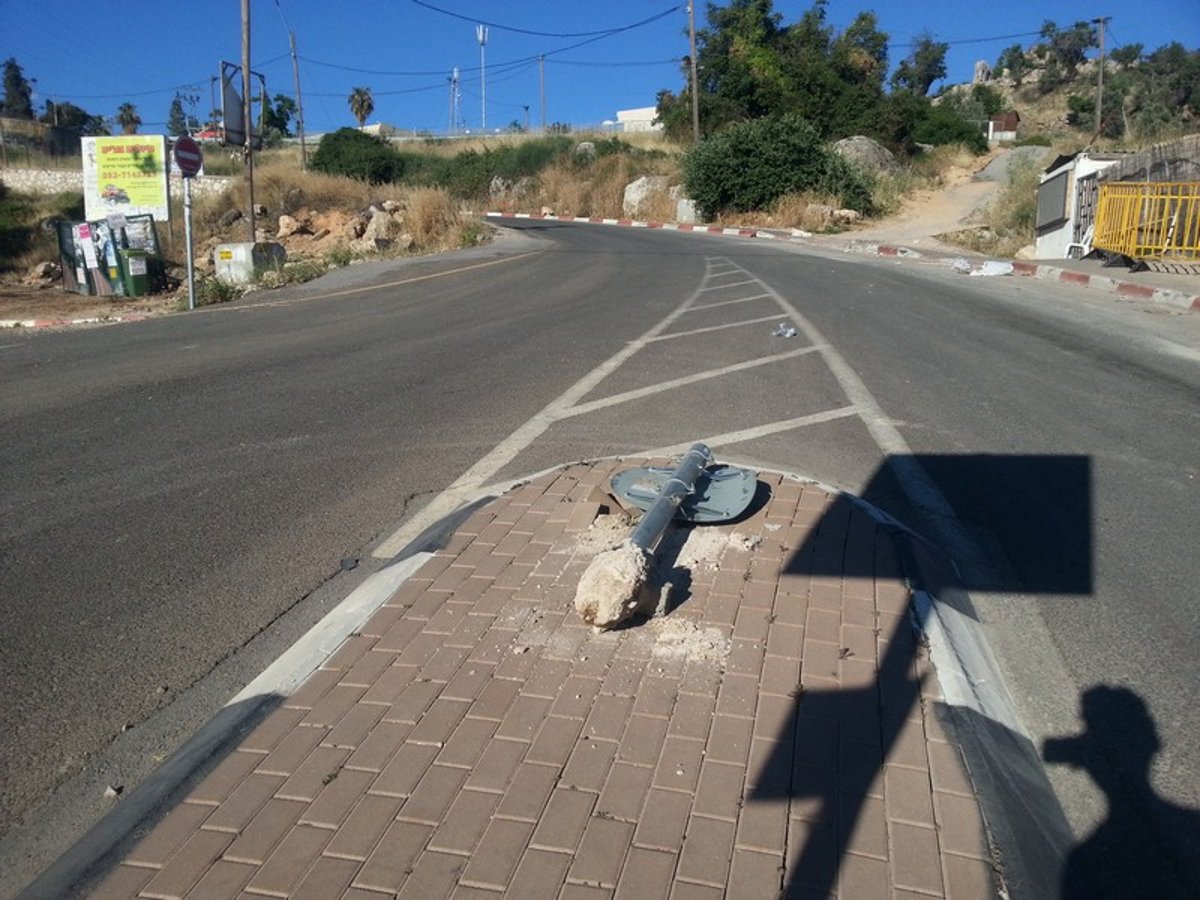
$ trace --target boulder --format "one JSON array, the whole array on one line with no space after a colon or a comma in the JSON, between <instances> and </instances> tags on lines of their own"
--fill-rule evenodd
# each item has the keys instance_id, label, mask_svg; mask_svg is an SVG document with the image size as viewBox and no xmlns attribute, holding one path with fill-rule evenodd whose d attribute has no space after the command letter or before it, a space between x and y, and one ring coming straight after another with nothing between
<instances>
[{"instance_id":1,"label":"boulder","mask_svg":"<svg viewBox=\"0 0 1200 900\"><path fill-rule=\"evenodd\" d=\"M218 221L221 227L226 228L232 225L243 217L242 211L236 209L231 209L221 215Z\"/></svg>"},{"instance_id":2,"label":"boulder","mask_svg":"<svg viewBox=\"0 0 1200 900\"><path fill-rule=\"evenodd\" d=\"M676 200L676 212L675 219L677 223L684 224L695 224L698 220L698 215L695 201L691 198L681 197Z\"/></svg>"},{"instance_id":3,"label":"boulder","mask_svg":"<svg viewBox=\"0 0 1200 900\"><path fill-rule=\"evenodd\" d=\"M285 210L290 212L298 210L305 205L305 194L301 188L296 187L289 190L285 196L284 203Z\"/></svg>"},{"instance_id":4,"label":"boulder","mask_svg":"<svg viewBox=\"0 0 1200 900\"><path fill-rule=\"evenodd\" d=\"M407 232L403 232L397 237L394 242L395 247L403 251L411 249L415 242L415 240L412 234Z\"/></svg>"},{"instance_id":5,"label":"boulder","mask_svg":"<svg viewBox=\"0 0 1200 900\"><path fill-rule=\"evenodd\" d=\"M642 176L625 187L622 206L623 214L627 216L636 216L642 213L649 199L655 194L665 193L668 189L669 183L667 176Z\"/></svg>"},{"instance_id":6,"label":"boulder","mask_svg":"<svg viewBox=\"0 0 1200 900\"><path fill-rule=\"evenodd\" d=\"M397 201L388 199L390 200L385 200L380 204L383 210L388 213L393 215L403 211L403 205Z\"/></svg>"},{"instance_id":7,"label":"boulder","mask_svg":"<svg viewBox=\"0 0 1200 900\"><path fill-rule=\"evenodd\" d=\"M278 238L284 238L299 234L308 234L312 232L309 224L290 215L284 214L279 217L279 221L277 235Z\"/></svg>"},{"instance_id":8,"label":"boulder","mask_svg":"<svg viewBox=\"0 0 1200 900\"><path fill-rule=\"evenodd\" d=\"M872 139L864 136L854 136L837 141L833 146L833 151L865 171L871 173L894 173L899 167L893 154L886 148Z\"/></svg>"},{"instance_id":9,"label":"boulder","mask_svg":"<svg viewBox=\"0 0 1200 900\"><path fill-rule=\"evenodd\" d=\"M833 223L839 225L852 225L860 221L862 217L860 212L850 209L838 209L833 212L832 217Z\"/></svg>"},{"instance_id":10,"label":"boulder","mask_svg":"<svg viewBox=\"0 0 1200 900\"><path fill-rule=\"evenodd\" d=\"M332 234L329 228L322 228L312 234L312 241L317 242Z\"/></svg>"},{"instance_id":11,"label":"boulder","mask_svg":"<svg viewBox=\"0 0 1200 900\"><path fill-rule=\"evenodd\" d=\"M495 175L491 180L488 191L490 199L499 200L505 198L513 188L513 183L499 175Z\"/></svg>"},{"instance_id":12,"label":"boulder","mask_svg":"<svg viewBox=\"0 0 1200 900\"><path fill-rule=\"evenodd\" d=\"M577 144L574 150L575 157L581 157L590 159L595 157L596 153L595 143L588 141Z\"/></svg>"},{"instance_id":13,"label":"boulder","mask_svg":"<svg viewBox=\"0 0 1200 900\"><path fill-rule=\"evenodd\" d=\"M379 211L370 217L360 238L365 241L390 242L393 238L397 229L397 225L394 219L387 212Z\"/></svg>"},{"instance_id":14,"label":"boulder","mask_svg":"<svg viewBox=\"0 0 1200 900\"><path fill-rule=\"evenodd\" d=\"M365 232L367 225L367 221L361 216L355 215L346 220L342 230L343 235L349 240L353 240L361 237Z\"/></svg>"}]
</instances>

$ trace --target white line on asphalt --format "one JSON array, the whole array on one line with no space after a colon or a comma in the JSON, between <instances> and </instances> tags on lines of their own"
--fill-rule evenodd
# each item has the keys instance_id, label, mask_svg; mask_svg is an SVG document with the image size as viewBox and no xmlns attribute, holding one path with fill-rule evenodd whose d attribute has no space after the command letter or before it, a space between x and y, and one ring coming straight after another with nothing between
<instances>
[{"instance_id":1,"label":"white line on asphalt","mask_svg":"<svg viewBox=\"0 0 1200 900\"><path fill-rule=\"evenodd\" d=\"M778 321L780 317L775 315L700 328L681 332L676 332L653 339L655 341L663 341L733 328L773 321Z\"/></svg>"},{"instance_id":2,"label":"white line on asphalt","mask_svg":"<svg viewBox=\"0 0 1200 900\"><path fill-rule=\"evenodd\" d=\"M789 430L855 416L861 411L855 406L848 406L731 432L727 432L696 439L715 449L721 447L756 439ZM688 442L656 448L640 454L649 457L673 456L686 451L693 442Z\"/></svg>"},{"instance_id":3,"label":"white line on asphalt","mask_svg":"<svg viewBox=\"0 0 1200 900\"><path fill-rule=\"evenodd\" d=\"M753 278L749 280L738 282L733 282L726 284L716 285L709 287L699 289L704 292L718 290L758 283ZM736 273L728 273L732 275Z\"/></svg>"},{"instance_id":4,"label":"white line on asphalt","mask_svg":"<svg viewBox=\"0 0 1200 900\"><path fill-rule=\"evenodd\" d=\"M719 306L731 306L735 303L748 303L752 300L770 300L775 299L769 294L754 294L748 297L739 297L735 300L720 300L715 303L700 303L688 310L688 312L696 312L702 309L715 309Z\"/></svg>"},{"instance_id":5,"label":"white line on asphalt","mask_svg":"<svg viewBox=\"0 0 1200 900\"><path fill-rule=\"evenodd\" d=\"M656 395L665 391L677 388L690 386L699 382L758 367L819 351L820 347L808 346L793 351L760 358L694 374L598 399L562 410L558 417L563 419L588 413L630 401Z\"/></svg>"}]
</instances>

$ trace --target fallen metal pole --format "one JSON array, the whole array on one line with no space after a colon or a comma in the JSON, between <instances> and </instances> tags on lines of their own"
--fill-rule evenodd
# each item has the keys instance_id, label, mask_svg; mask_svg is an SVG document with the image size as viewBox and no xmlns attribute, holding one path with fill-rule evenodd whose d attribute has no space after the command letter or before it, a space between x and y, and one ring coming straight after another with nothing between
<instances>
[{"instance_id":1,"label":"fallen metal pole","mask_svg":"<svg viewBox=\"0 0 1200 900\"><path fill-rule=\"evenodd\" d=\"M652 553L684 500L694 492L698 477L712 461L712 450L706 445L697 441L685 454L667 482L662 487L659 497L644 515L629 539L633 545Z\"/></svg>"}]
</instances>

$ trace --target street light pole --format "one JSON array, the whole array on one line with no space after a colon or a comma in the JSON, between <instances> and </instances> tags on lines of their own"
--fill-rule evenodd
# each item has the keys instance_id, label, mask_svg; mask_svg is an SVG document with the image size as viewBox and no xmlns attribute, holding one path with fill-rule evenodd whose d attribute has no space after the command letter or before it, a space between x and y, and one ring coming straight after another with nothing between
<instances>
[{"instance_id":1,"label":"street light pole","mask_svg":"<svg viewBox=\"0 0 1200 900\"><path fill-rule=\"evenodd\" d=\"M476 28L477 39L480 45L481 65L481 130L486 134L486 78L485 47L488 37L488 27L481 25L477 25Z\"/></svg>"}]
</instances>

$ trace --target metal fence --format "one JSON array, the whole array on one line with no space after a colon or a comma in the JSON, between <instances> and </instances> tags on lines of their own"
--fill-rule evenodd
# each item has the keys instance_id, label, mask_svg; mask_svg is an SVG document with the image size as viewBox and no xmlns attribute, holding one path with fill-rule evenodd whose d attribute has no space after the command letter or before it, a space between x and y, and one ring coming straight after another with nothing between
<instances>
[{"instance_id":1,"label":"metal fence","mask_svg":"<svg viewBox=\"0 0 1200 900\"><path fill-rule=\"evenodd\" d=\"M1122 255L1134 260L1154 260L1169 259L1200 260L1200 182L1175 183L1101 182L1093 243L1094 248Z\"/></svg>"}]
</instances>

